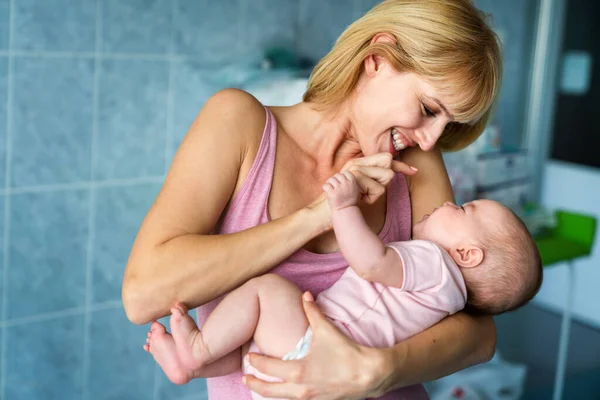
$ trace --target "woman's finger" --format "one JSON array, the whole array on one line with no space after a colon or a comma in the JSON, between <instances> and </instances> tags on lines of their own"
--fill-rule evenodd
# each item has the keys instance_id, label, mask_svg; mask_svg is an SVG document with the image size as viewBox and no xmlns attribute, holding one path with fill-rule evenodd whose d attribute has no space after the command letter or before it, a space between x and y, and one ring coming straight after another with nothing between
<instances>
[{"instance_id":1,"label":"woman's finger","mask_svg":"<svg viewBox=\"0 0 600 400\"><path fill-rule=\"evenodd\" d=\"M350 172L356 175L357 170L364 175L376 181L385 186L393 179L395 173L391 169L387 168L367 166L353 166L349 168Z\"/></svg>"},{"instance_id":2,"label":"woman's finger","mask_svg":"<svg viewBox=\"0 0 600 400\"><path fill-rule=\"evenodd\" d=\"M357 167L377 167L387 169L391 169L396 172L400 172L406 175L414 175L418 170L414 167L407 164L401 161L395 160L392 157L390 153L380 153L370 156L356 158L349 161L346 164L342 169L342 171Z\"/></svg>"},{"instance_id":3,"label":"woman's finger","mask_svg":"<svg viewBox=\"0 0 600 400\"><path fill-rule=\"evenodd\" d=\"M302 296L303 302L303 308L309 324L313 332L321 327L323 321L329 322L315 303L311 293L307 292Z\"/></svg>"},{"instance_id":4,"label":"woman's finger","mask_svg":"<svg viewBox=\"0 0 600 400\"><path fill-rule=\"evenodd\" d=\"M249 360L250 364L260 372L269 376L279 378L286 382L298 382L298 380L301 375L302 368L300 360L283 360L256 353L248 353Z\"/></svg>"},{"instance_id":5,"label":"woman's finger","mask_svg":"<svg viewBox=\"0 0 600 400\"><path fill-rule=\"evenodd\" d=\"M306 398L304 393L305 389L300 386L293 383L289 383L285 382L281 383L276 383L266 382L259 379L252 375L244 375L244 384L252 391L266 398L278 398L295 399Z\"/></svg>"},{"instance_id":6,"label":"woman's finger","mask_svg":"<svg viewBox=\"0 0 600 400\"><path fill-rule=\"evenodd\" d=\"M352 166L372 166L384 168L390 168L393 158L390 153L379 153L369 156L354 158L347 162L343 169L347 169Z\"/></svg>"},{"instance_id":7,"label":"woman's finger","mask_svg":"<svg viewBox=\"0 0 600 400\"><path fill-rule=\"evenodd\" d=\"M393 160L391 166L392 171L403 173L405 175L413 175L417 173L418 169L403 162L395 160Z\"/></svg>"}]
</instances>

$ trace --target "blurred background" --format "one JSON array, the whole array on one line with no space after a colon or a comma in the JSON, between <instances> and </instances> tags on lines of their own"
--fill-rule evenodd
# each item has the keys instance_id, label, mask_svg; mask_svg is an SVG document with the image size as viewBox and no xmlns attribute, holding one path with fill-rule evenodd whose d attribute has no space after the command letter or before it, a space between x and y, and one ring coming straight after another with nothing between
<instances>
[{"instance_id":1,"label":"blurred background","mask_svg":"<svg viewBox=\"0 0 600 400\"><path fill-rule=\"evenodd\" d=\"M148 327L128 323L119 296L125 264L138 227L157 194L176 149L202 104L217 90L227 87L245 88L267 104L291 104L300 100L310 67L326 53L342 30L379 1L357 0L0 0L0 400L32 399L206 399L204 382L200 379L182 387L173 386L142 348ZM487 13L504 46L504 81L495 114L483 136L466 151L444 155L459 202L477 197L496 198L515 208L535 231L552 226L554 209L563 209L596 217L600 212L600 168L597 102L600 92L597 70L599 5L589 0L475 0L476 5ZM434 398L552 399L562 318L570 297L573 312L563 394L564 399L600 399L600 259L595 238L589 256L577 260L572 268L560 262L546 269L544 285L531 305L497 318L498 349L496 358L483 369L473 369L428 385Z\"/></svg>"}]
</instances>

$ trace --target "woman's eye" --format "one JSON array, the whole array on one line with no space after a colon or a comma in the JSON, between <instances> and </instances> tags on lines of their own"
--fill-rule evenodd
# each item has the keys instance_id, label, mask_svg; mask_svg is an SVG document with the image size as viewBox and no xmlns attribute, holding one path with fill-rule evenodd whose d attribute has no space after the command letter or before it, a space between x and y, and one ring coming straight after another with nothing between
<instances>
[{"instance_id":1,"label":"woman's eye","mask_svg":"<svg viewBox=\"0 0 600 400\"><path fill-rule=\"evenodd\" d=\"M424 114L428 117L434 117L435 115L436 114L427 107L423 104L422 103L422 107Z\"/></svg>"}]
</instances>

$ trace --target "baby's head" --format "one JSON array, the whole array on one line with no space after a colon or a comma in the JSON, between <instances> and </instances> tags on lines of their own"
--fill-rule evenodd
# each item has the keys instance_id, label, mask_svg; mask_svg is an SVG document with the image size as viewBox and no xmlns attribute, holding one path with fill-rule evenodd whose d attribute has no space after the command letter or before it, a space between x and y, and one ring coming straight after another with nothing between
<instances>
[{"instance_id":1,"label":"baby's head","mask_svg":"<svg viewBox=\"0 0 600 400\"><path fill-rule=\"evenodd\" d=\"M413 227L413 238L433 241L447 250L461 270L467 287L467 308L475 312L494 315L515 309L527 303L538 292L542 279L542 268L540 255L534 240L521 220L509 209L496 201L486 200L476 200L460 206L447 201Z\"/></svg>"}]
</instances>

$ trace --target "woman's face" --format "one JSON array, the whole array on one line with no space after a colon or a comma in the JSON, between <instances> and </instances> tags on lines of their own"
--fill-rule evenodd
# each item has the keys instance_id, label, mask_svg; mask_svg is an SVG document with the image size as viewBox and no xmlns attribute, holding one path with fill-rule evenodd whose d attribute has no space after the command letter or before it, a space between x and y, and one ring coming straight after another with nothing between
<instances>
[{"instance_id":1,"label":"woman's face","mask_svg":"<svg viewBox=\"0 0 600 400\"><path fill-rule=\"evenodd\" d=\"M386 61L373 59L365 61L365 71L357 88L356 97L352 107L353 133L361 148L362 153L367 156L381 152L390 152L395 156L406 147L418 146L425 151L432 150L448 123L453 121L449 99L442 98L425 79L413 73L397 73Z\"/></svg>"}]
</instances>

